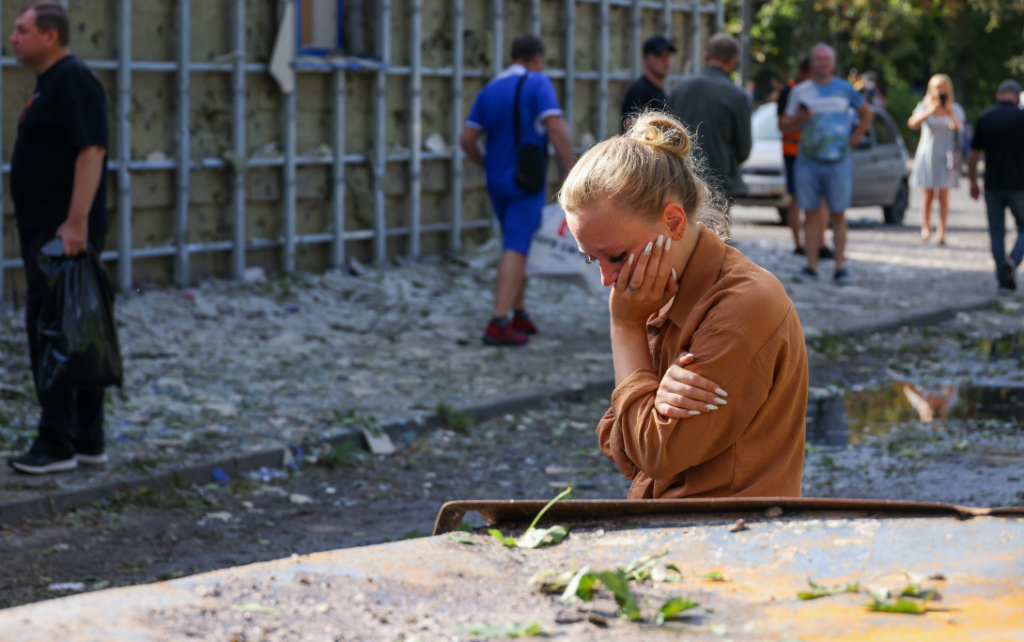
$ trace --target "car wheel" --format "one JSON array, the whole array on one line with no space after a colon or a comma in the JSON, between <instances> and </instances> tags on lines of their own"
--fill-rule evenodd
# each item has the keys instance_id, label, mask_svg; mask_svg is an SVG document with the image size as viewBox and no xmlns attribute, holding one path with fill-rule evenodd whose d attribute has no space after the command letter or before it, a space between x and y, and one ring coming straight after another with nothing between
<instances>
[{"instance_id":1,"label":"car wheel","mask_svg":"<svg viewBox=\"0 0 1024 642\"><path fill-rule=\"evenodd\" d=\"M909 189L906 181L901 183L893 204L887 207L883 207L884 219L886 224L895 225L902 225L904 218L905 212L909 204Z\"/></svg>"},{"instance_id":2,"label":"car wheel","mask_svg":"<svg viewBox=\"0 0 1024 642\"><path fill-rule=\"evenodd\" d=\"M788 208L782 207L777 208L780 220L782 226L788 225Z\"/></svg>"}]
</instances>

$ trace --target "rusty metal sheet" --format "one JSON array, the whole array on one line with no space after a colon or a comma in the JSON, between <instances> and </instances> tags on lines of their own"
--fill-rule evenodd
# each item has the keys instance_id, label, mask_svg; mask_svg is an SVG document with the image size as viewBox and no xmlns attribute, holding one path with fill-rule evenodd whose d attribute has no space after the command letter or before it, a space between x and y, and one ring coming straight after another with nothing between
<instances>
[{"instance_id":1,"label":"rusty metal sheet","mask_svg":"<svg viewBox=\"0 0 1024 642\"><path fill-rule=\"evenodd\" d=\"M691 633L685 639L734 640L1024 640L1024 517L1019 510L993 511L1001 517L939 504L894 503L799 500L690 500L691 509L624 512L632 502L565 503L566 508L551 511L554 523L577 511L570 536L558 546L534 550L505 549L487 535L473 535L475 545L458 544L450 535L328 552L209 573L153 585L108 590L0 611L0 638L5 642L65 641L70 642L196 640L407 640L417 636L424 642L478 639L458 627L482 620L498 623L536 621L562 640L619 641L673 639L645 624L615 621L613 602L606 598L582 606L586 618L571 618L555 597L537 594L526 582L539 570L589 566L597 570L624 565L630 560L668 549L666 557L684 573L681 581L652 588L661 594L689 596L701 604L681 626ZM942 611L916 616L868 612L864 595L847 594L811 601L795 599L809 577L827 584L863 581L898 572L941 574ZM509 502L459 503L456 509L493 507L491 518L529 517L531 508L512 514ZM236 609L241 602L265 605L274 613L244 613ZM737 517L747 520L748 530L730 533L729 526ZM783 516L769 519L763 513L768 506L784 506ZM698 575L718 570L728 581L711 582ZM540 507L544 502L516 502L519 506Z\"/></svg>"}]
</instances>

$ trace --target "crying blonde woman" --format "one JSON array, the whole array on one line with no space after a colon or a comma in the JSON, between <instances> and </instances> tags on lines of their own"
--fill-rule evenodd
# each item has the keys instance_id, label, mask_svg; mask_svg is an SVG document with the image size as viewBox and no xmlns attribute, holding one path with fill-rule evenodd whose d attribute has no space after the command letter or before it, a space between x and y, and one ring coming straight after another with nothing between
<instances>
[{"instance_id":1,"label":"crying blonde woman","mask_svg":"<svg viewBox=\"0 0 1024 642\"><path fill-rule=\"evenodd\" d=\"M796 311L780 281L723 241L729 226L702 177L700 163L691 153L691 139L683 124L662 113L650 112L639 116L627 133L599 143L582 156L569 174L558 197L581 252L599 262L604 285L613 285L609 300L615 384L610 407L596 429L601 449L632 482L629 499L752 496L800 496L808 383L807 356L802 328Z\"/></svg>"}]
</instances>

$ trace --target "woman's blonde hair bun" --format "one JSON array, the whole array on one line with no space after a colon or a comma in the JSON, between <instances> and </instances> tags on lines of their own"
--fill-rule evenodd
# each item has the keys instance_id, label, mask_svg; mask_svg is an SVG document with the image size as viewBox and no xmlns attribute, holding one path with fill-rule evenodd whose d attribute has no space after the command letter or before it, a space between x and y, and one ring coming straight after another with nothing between
<instances>
[{"instance_id":1,"label":"woman's blonde hair bun","mask_svg":"<svg viewBox=\"0 0 1024 642\"><path fill-rule=\"evenodd\" d=\"M688 157L691 151L691 141L689 133L681 123L663 112L655 111L649 111L638 114L626 135L649 144L658 149L684 159Z\"/></svg>"}]
</instances>

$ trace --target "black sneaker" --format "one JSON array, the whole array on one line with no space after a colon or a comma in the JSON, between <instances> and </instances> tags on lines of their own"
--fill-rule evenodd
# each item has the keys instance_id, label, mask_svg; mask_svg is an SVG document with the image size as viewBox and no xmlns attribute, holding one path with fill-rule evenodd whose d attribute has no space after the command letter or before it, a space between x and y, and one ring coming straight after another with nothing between
<instances>
[{"instance_id":1,"label":"black sneaker","mask_svg":"<svg viewBox=\"0 0 1024 642\"><path fill-rule=\"evenodd\" d=\"M806 252L804 248L802 247L798 247L794 249L793 254L795 255L802 256L806 256Z\"/></svg>"},{"instance_id":2,"label":"black sneaker","mask_svg":"<svg viewBox=\"0 0 1024 642\"><path fill-rule=\"evenodd\" d=\"M819 249L819 260L834 260L835 256L833 250L827 247L828 246L824 246Z\"/></svg>"},{"instance_id":3,"label":"black sneaker","mask_svg":"<svg viewBox=\"0 0 1024 642\"><path fill-rule=\"evenodd\" d=\"M103 465L109 462L109 456L104 452L100 452L102 453L94 454L76 453L75 458L79 464L95 466L98 465Z\"/></svg>"},{"instance_id":4,"label":"black sneaker","mask_svg":"<svg viewBox=\"0 0 1024 642\"><path fill-rule=\"evenodd\" d=\"M1003 265L1001 272L1000 289L1011 292L1016 290L1015 270L1011 261Z\"/></svg>"},{"instance_id":5,"label":"black sneaker","mask_svg":"<svg viewBox=\"0 0 1024 642\"><path fill-rule=\"evenodd\" d=\"M66 471L76 469L79 462L73 457L66 459L58 459L45 455L30 452L23 455L8 460L8 465L17 471L24 473L40 475Z\"/></svg>"}]
</instances>

